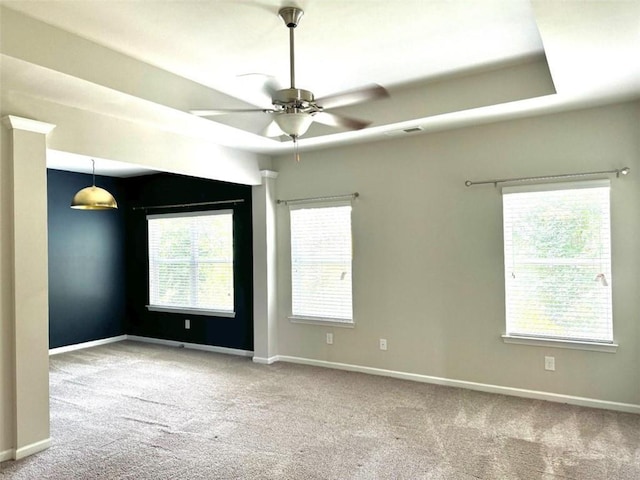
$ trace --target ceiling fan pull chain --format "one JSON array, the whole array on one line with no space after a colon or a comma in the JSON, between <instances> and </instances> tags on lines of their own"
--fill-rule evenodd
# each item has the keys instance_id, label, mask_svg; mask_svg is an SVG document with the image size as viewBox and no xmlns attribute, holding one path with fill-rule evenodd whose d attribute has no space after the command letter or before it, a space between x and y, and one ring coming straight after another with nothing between
<instances>
[{"instance_id":1,"label":"ceiling fan pull chain","mask_svg":"<svg viewBox=\"0 0 640 480\"><path fill-rule=\"evenodd\" d=\"M298 145L297 136L292 136L294 147L294 158L297 163L299 163L300 162L299 149Z\"/></svg>"}]
</instances>

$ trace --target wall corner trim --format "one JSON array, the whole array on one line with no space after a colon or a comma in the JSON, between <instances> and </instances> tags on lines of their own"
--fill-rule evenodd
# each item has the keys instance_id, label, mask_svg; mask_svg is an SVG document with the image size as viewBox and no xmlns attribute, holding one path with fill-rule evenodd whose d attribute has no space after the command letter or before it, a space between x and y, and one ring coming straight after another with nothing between
<instances>
[{"instance_id":1,"label":"wall corner trim","mask_svg":"<svg viewBox=\"0 0 640 480\"><path fill-rule=\"evenodd\" d=\"M10 449L8 450L0 451L0 462L8 461L9 460L13 460L15 457L15 449Z\"/></svg>"},{"instance_id":2,"label":"wall corner trim","mask_svg":"<svg viewBox=\"0 0 640 480\"><path fill-rule=\"evenodd\" d=\"M56 125L35 120L11 115L2 117L2 121L5 126L10 129L30 131L36 133L47 134L53 130L56 126Z\"/></svg>"},{"instance_id":3,"label":"wall corner trim","mask_svg":"<svg viewBox=\"0 0 640 480\"><path fill-rule=\"evenodd\" d=\"M282 355L275 357L277 361L322 367L388 377L438 385L469 389L482 392L499 394L524 398L548 401L586 407L611 410L628 413L640 414L640 405L617 402L539 391L472 382L424 375L349 364L338 363L320 360Z\"/></svg>"},{"instance_id":4,"label":"wall corner trim","mask_svg":"<svg viewBox=\"0 0 640 480\"><path fill-rule=\"evenodd\" d=\"M26 457L47 449L51 446L51 438L47 438L38 442L33 443L20 448L16 449L13 457L16 461Z\"/></svg>"},{"instance_id":5,"label":"wall corner trim","mask_svg":"<svg viewBox=\"0 0 640 480\"><path fill-rule=\"evenodd\" d=\"M264 178L272 178L274 179L278 177L279 173L279 172L271 170L261 170L260 173L261 177Z\"/></svg>"},{"instance_id":6,"label":"wall corner trim","mask_svg":"<svg viewBox=\"0 0 640 480\"><path fill-rule=\"evenodd\" d=\"M253 360L254 363L266 365L270 365L278 361L280 361L280 357L278 356L274 356L266 358L267 357L260 357L254 356L252 360Z\"/></svg>"}]
</instances>

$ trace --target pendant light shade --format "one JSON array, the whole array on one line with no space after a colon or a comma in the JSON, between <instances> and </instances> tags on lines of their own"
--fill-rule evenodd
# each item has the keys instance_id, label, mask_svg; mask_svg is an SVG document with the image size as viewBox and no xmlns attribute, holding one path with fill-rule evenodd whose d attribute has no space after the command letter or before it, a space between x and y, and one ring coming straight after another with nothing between
<instances>
[{"instance_id":1,"label":"pendant light shade","mask_svg":"<svg viewBox=\"0 0 640 480\"><path fill-rule=\"evenodd\" d=\"M92 186L86 187L77 192L74 196L71 203L71 208L87 210L96 210L117 209L118 207L115 198L106 190L95 185L95 162L92 158L93 182Z\"/></svg>"},{"instance_id":2,"label":"pendant light shade","mask_svg":"<svg viewBox=\"0 0 640 480\"><path fill-rule=\"evenodd\" d=\"M312 115L308 113L300 112L296 113L283 113L275 116L274 119L278 126L284 133L293 138L297 138L305 134L313 121Z\"/></svg>"},{"instance_id":3,"label":"pendant light shade","mask_svg":"<svg viewBox=\"0 0 640 480\"><path fill-rule=\"evenodd\" d=\"M117 209L117 203L114 197L106 190L96 186L91 186L82 189L75 194L71 203L71 208L78 209L94 210L111 209Z\"/></svg>"}]
</instances>

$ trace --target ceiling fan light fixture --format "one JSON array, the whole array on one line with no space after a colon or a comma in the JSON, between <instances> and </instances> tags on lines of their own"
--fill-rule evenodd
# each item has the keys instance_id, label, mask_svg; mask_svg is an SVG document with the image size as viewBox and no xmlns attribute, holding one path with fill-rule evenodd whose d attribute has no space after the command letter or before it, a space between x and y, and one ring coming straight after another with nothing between
<instances>
[{"instance_id":1,"label":"ceiling fan light fixture","mask_svg":"<svg viewBox=\"0 0 640 480\"><path fill-rule=\"evenodd\" d=\"M313 121L313 114L297 112L299 113L283 113L276 115L274 119L280 129L288 136L296 138L305 134Z\"/></svg>"},{"instance_id":2,"label":"ceiling fan light fixture","mask_svg":"<svg viewBox=\"0 0 640 480\"><path fill-rule=\"evenodd\" d=\"M299 162L298 147L298 139L307 133L311 123L315 122L332 127L350 130L359 130L368 127L371 122L348 117L338 113L327 112L324 108L337 108L376 99L384 98L389 96L387 90L379 85L375 84L336 94L317 100L311 91L297 88L295 80L295 45L294 32L304 14L303 10L295 6L288 6L280 9L278 13L289 31L289 72L290 84L289 88L281 88L275 81L266 81L263 87L263 93L267 93L271 99L272 108L233 109L215 110L191 110L192 114L204 117L208 117L224 113L269 113L272 119L262 131L262 135L269 137L276 137L282 134L289 136L293 141L295 158Z\"/></svg>"}]
</instances>

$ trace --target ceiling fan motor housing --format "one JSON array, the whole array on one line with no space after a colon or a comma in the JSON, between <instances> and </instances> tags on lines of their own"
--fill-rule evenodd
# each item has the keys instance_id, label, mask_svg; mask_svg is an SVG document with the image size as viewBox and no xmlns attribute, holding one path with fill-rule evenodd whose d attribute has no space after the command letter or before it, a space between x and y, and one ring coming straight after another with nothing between
<instances>
[{"instance_id":1,"label":"ceiling fan motor housing","mask_svg":"<svg viewBox=\"0 0 640 480\"><path fill-rule=\"evenodd\" d=\"M279 90L274 94L273 105L287 108L306 109L311 109L314 111L322 110L315 103L315 99L313 93L307 90L294 88L290 88Z\"/></svg>"}]
</instances>

